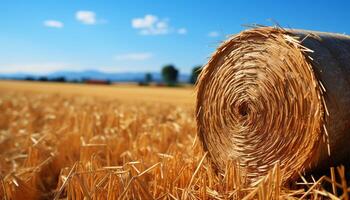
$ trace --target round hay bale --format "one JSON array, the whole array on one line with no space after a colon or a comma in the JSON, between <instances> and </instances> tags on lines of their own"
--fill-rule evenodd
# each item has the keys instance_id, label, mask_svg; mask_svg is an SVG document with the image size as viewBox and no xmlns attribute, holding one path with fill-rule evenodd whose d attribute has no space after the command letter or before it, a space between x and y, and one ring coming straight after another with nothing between
<instances>
[{"instance_id":1,"label":"round hay bale","mask_svg":"<svg viewBox=\"0 0 350 200\"><path fill-rule=\"evenodd\" d=\"M350 140L350 37L345 35L299 30L287 30L279 28L265 27L260 27L241 32L227 40L218 48L202 71L197 84L197 105L196 103L198 134L204 148L209 154L214 167L219 171L224 171L226 164L232 160L239 163L240 171L246 174L247 181L251 183L256 181L263 176L279 161L283 175L283 181L291 180L298 177L298 173L311 170L320 170L349 161L350 149L346 146Z\"/></svg>"}]
</instances>

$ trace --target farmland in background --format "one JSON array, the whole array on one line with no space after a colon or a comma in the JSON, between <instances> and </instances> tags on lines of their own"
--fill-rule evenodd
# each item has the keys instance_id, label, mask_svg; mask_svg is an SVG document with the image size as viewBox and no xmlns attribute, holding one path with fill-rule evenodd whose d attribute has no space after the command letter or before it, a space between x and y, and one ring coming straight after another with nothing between
<instances>
[{"instance_id":1,"label":"farmland in background","mask_svg":"<svg viewBox=\"0 0 350 200\"><path fill-rule=\"evenodd\" d=\"M278 165L255 187L245 187L244 182L244 174L240 174L233 162L229 164L225 174L216 175L211 169L207 159L207 154L203 152L197 137L194 108L195 95L193 87L181 88L160 88L152 87L142 88L130 85L104 86L79 85L58 83L44 83L0 81L0 181L0 199L143 199L240 199L244 197L260 199L297 198L319 198L336 193L336 188L343 189L339 192L348 190L346 184L333 182L334 190L329 193L321 187L320 182L332 182L331 179L324 177L292 190L282 186L280 180L281 172ZM344 179L344 168L338 168L335 173Z\"/></svg>"}]
</instances>

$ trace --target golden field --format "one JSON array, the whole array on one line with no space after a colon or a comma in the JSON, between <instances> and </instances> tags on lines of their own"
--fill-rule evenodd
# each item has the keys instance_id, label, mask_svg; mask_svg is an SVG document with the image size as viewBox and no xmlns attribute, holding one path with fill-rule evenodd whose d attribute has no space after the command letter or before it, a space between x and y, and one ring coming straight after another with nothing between
<instances>
[{"instance_id":1,"label":"golden field","mask_svg":"<svg viewBox=\"0 0 350 200\"><path fill-rule=\"evenodd\" d=\"M116 99L125 102L155 102L188 105L194 105L195 95L194 91L192 87L177 88L151 87L142 87L132 84L103 85L91 85L79 84L59 83L49 82L45 83L35 82L11 81L0 81L0 91L32 92L50 94L58 94L67 96L101 97L105 99Z\"/></svg>"},{"instance_id":2,"label":"golden field","mask_svg":"<svg viewBox=\"0 0 350 200\"><path fill-rule=\"evenodd\" d=\"M195 92L193 88L168 88L140 87L129 85L98 86L90 85L28 82L0 81L0 176L1 180L0 191L0 199L300 199L347 199L348 188L344 179L344 168L337 168L330 179L324 176L311 182L301 179L300 183L290 185L289 189L280 182L281 172L278 165L256 186L245 186L244 174L240 174L234 163L229 163L225 174L216 174L211 169L210 164L207 160L207 153L203 152L196 135L196 128L194 108ZM321 184L329 183L331 189L325 190ZM341 177L339 183L335 182L335 175Z\"/></svg>"}]
</instances>

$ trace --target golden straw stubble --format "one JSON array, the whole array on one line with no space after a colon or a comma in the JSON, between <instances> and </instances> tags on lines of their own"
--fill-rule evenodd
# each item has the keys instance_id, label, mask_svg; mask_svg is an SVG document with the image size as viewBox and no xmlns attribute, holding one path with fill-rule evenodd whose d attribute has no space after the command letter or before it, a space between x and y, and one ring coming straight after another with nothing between
<instances>
[{"instance_id":1,"label":"golden straw stubble","mask_svg":"<svg viewBox=\"0 0 350 200\"><path fill-rule=\"evenodd\" d=\"M276 163L280 163L283 181L291 180L297 177L299 172L312 169L324 169L334 164L344 163L348 161L349 150L337 146L345 143L341 139L350 139L345 128L349 128L350 111L341 110L350 107L345 103L350 103L350 85L344 81L345 77L341 76L340 85L335 85L335 76L339 70L350 69L350 37L331 34L298 30L285 30L280 28L262 27L244 31L232 37L226 41L218 48L204 68L197 83L197 119L198 133L204 148L208 153L214 167L219 171L224 171L227 162L232 160L238 163L241 172L245 173L248 182L253 183L257 181L271 170ZM336 52L338 56L329 57L324 56L326 49L331 53ZM328 47L328 40L336 41L339 46ZM329 68L329 62L336 62L338 68ZM344 97L339 93L346 91ZM339 61L338 57L344 59ZM342 122L338 120L347 120Z\"/></svg>"}]
</instances>

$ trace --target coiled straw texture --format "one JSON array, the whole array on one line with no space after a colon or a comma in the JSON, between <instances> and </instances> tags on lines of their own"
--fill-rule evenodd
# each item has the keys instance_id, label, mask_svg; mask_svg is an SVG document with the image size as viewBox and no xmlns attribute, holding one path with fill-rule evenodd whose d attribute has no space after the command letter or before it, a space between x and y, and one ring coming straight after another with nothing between
<instances>
[{"instance_id":1,"label":"coiled straw texture","mask_svg":"<svg viewBox=\"0 0 350 200\"><path fill-rule=\"evenodd\" d=\"M228 162L232 160L238 163L241 171L245 174L248 182L254 183L264 176L278 161L283 172L283 181L291 180L297 177L300 172L325 169L329 166L349 162L350 148L345 147L350 140L350 76L350 38L344 35L298 30L285 30L281 28L260 27L244 31L232 37L226 41L218 48L202 71L197 84L197 119L198 133L204 148L208 152L214 167L219 171L223 171Z\"/></svg>"}]
</instances>

